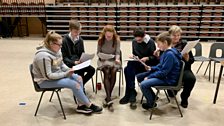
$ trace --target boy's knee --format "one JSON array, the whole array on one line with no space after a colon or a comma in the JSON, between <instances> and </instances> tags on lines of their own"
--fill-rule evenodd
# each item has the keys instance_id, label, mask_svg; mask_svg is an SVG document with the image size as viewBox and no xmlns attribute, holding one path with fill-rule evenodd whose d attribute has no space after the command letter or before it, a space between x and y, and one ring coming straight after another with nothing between
<instances>
[{"instance_id":1,"label":"boy's knee","mask_svg":"<svg viewBox=\"0 0 224 126\"><path fill-rule=\"evenodd\" d=\"M146 88L144 83L140 83L140 85L139 85L141 89L145 89Z\"/></svg>"}]
</instances>

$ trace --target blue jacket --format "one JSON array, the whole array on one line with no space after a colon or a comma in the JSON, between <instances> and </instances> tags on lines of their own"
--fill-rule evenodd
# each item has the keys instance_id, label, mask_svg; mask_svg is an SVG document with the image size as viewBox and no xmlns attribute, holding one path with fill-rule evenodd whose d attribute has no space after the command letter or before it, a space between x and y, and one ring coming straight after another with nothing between
<instances>
[{"instance_id":1,"label":"blue jacket","mask_svg":"<svg viewBox=\"0 0 224 126\"><path fill-rule=\"evenodd\" d=\"M179 78L180 71L181 67L181 63L180 61L182 57L180 52L175 48L172 48L167 50L161 55L160 59L160 63L158 65L151 67L150 74L149 73L148 78L158 78L164 80L166 83L171 84L176 84Z\"/></svg>"}]
</instances>

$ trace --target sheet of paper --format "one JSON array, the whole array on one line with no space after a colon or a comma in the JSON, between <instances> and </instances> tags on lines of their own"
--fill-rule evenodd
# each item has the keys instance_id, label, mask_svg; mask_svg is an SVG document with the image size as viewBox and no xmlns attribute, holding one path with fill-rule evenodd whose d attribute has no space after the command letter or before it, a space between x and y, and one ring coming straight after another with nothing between
<instances>
[{"instance_id":1,"label":"sheet of paper","mask_svg":"<svg viewBox=\"0 0 224 126\"><path fill-rule=\"evenodd\" d=\"M139 59L137 60L144 65L146 67L148 67L144 62Z\"/></svg>"},{"instance_id":2,"label":"sheet of paper","mask_svg":"<svg viewBox=\"0 0 224 126\"><path fill-rule=\"evenodd\" d=\"M126 59L126 61L137 61L141 63L146 67L148 67L144 62L140 60L138 56L133 56L133 58Z\"/></svg>"},{"instance_id":3,"label":"sheet of paper","mask_svg":"<svg viewBox=\"0 0 224 126\"><path fill-rule=\"evenodd\" d=\"M116 56L112 54L98 53L99 58L106 60L111 59L115 57Z\"/></svg>"},{"instance_id":4,"label":"sheet of paper","mask_svg":"<svg viewBox=\"0 0 224 126\"><path fill-rule=\"evenodd\" d=\"M84 68L90 66L91 62L91 60L87 60L87 61L81 63L72 67L73 70L79 70Z\"/></svg>"},{"instance_id":5,"label":"sheet of paper","mask_svg":"<svg viewBox=\"0 0 224 126\"><path fill-rule=\"evenodd\" d=\"M125 61L139 61L137 59L129 58L130 59L125 59Z\"/></svg>"},{"instance_id":6,"label":"sheet of paper","mask_svg":"<svg viewBox=\"0 0 224 126\"><path fill-rule=\"evenodd\" d=\"M88 60L92 60L94 58L95 54L91 54L83 53L82 54L80 58L80 62L84 62Z\"/></svg>"},{"instance_id":7,"label":"sheet of paper","mask_svg":"<svg viewBox=\"0 0 224 126\"><path fill-rule=\"evenodd\" d=\"M196 45L200 40L199 38L198 40L192 41L188 41L187 44L181 52L182 55L186 53L189 53L191 49L195 47Z\"/></svg>"}]
</instances>

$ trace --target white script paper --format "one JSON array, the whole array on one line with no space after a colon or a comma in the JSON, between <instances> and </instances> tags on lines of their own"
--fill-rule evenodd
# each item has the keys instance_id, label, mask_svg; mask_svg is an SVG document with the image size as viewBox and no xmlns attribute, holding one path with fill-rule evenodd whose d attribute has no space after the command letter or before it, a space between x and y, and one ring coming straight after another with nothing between
<instances>
[{"instance_id":1,"label":"white script paper","mask_svg":"<svg viewBox=\"0 0 224 126\"><path fill-rule=\"evenodd\" d=\"M192 41L188 41L185 47L184 48L181 52L182 55L186 53L189 53L191 49L195 47L196 45L200 40L199 38L198 40Z\"/></svg>"},{"instance_id":2,"label":"white script paper","mask_svg":"<svg viewBox=\"0 0 224 126\"><path fill-rule=\"evenodd\" d=\"M115 57L116 56L112 54L98 53L99 58L105 60L111 59Z\"/></svg>"},{"instance_id":3,"label":"white script paper","mask_svg":"<svg viewBox=\"0 0 224 126\"><path fill-rule=\"evenodd\" d=\"M90 60L94 58L95 54L91 54L83 53L82 54L80 58L80 62L84 62L88 60Z\"/></svg>"},{"instance_id":4,"label":"white script paper","mask_svg":"<svg viewBox=\"0 0 224 126\"><path fill-rule=\"evenodd\" d=\"M72 67L73 70L79 70L84 68L90 66L91 62L91 60L88 60L84 62L79 64Z\"/></svg>"}]
</instances>

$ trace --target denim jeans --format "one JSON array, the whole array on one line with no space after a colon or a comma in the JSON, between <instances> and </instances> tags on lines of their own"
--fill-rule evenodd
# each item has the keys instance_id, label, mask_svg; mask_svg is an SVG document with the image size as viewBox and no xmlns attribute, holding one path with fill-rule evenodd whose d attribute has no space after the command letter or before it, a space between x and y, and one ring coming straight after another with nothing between
<instances>
[{"instance_id":1,"label":"denim jeans","mask_svg":"<svg viewBox=\"0 0 224 126\"><path fill-rule=\"evenodd\" d=\"M155 94L152 89L151 87L154 86L168 86L168 84L163 80L156 78L149 78L151 79L144 80L140 83L140 87L142 92L146 99L148 104L151 106L153 106L153 102L155 99Z\"/></svg>"},{"instance_id":2,"label":"denim jeans","mask_svg":"<svg viewBox=\"0 0 224 126\"><path fill-rule=\"evenodd\" d=\"M83 91L83 83L82 81L78 81L78 79L79 75L75 74L71 74L73 75L70 77L60 79L56 80L48 80L44 81L38 85L42 88L55 88L59 87L68 88L72 90L74 96L76 97L79 104L89 105L90 103L89 99L86 96Z\"/></svg>"}]
</instances>

